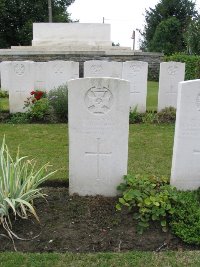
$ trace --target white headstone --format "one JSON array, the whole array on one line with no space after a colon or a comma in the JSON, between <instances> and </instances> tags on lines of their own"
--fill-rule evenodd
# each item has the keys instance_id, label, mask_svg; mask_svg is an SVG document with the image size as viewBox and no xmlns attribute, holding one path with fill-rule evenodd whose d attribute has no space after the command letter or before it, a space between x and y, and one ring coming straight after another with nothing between
<instances>
[{"instance_id":1,"label":"white headstone","mask_svg":"<svg viewBox=\"0 0 200 267\"><path fill-rule=\"evenodd\" d=\"M122 78L129 81L131 85L130 94L130 106L131 110L134 110L137 106L137 111L140 112L146 112L146 108L147 90L148 68L148 64L147 62L137 61L128 61L123 63L123 71Z\"/></svg>"},{"instance_id":2,"label":"white headstone","mask_svg":"<svg viewBox=\"0 0 200 267\"><path fill-rule=\"evenodd\" d=\"M184 81L185 71L185 63L175 62L162 62L160 65L159 87L158 98L158 111L160 111L165 108L168 107L172 107L176 108L177 106L177 97L178 83Z\"/></svg>"},{"instance_id":3,"label":"white headstone","mask_svg":"<svg viewBox=\"0 0 200 267\"><path fill-rule=\"evenodd\" d=\"M47 89L47 64L49 63L45 62L34 62L34 88L35 90L39 90L46 91Z\"/></svg>"},{"instance_id":4,"label":"white headstone","mask_svg":"<svg viewBox=\"0 0 200 267\"><path fill-rule=\"evenodd\" d=\"M122 76L122 62L118 62L110 61L112 62L97 60L90 60L92 61L88 61L84 62L84 77L106 77L121 78Z\"/></svg>"},{"instance_id":5,"label":"white headstone","mask_svg":"<svg viewBox=\"0 0 200 267\"><path fill-rule=\"evenodd\" d=\"M34 62L22 61L14 61L9 64L10 89L9 87L9 100L10 112L12 113L21 112L25 112L24 108L23 110L24 104L24 100L25 102L29 96L30 98L30 94L34 89Z\"/></svg>"},{"instance_id":6,"label":"white headstone","mask_svg":"<svg viewBox=\"0 0 200 267\"><path fill-rule=\"evenodd\" d=\"M9 61L5 61L1 62L1 90L4 91L9 91L10 83L9 71L9 67L11 62Z\"/></svg>"},{"instance_id":7,"label":"white headstone","mask_svg":"<svg viewBox=\"0 0 200 267\"><path fill-rule=\"evenodd\" d=\"M190 80L192 81L183 82L179 83L176 119L176 123L175 132L173 154L171 176L171 184L182 190L190 190L197 189L200 185L200 80Z\"/></svg>"},{"instance_id":8,"label":"white headstone","mask_svg":"<svg viewBox=\"0 0 200 267\"><path fill-rule=\"evenodd\" d=\"M128 143L129 115L129 106L130 86L128 81L110 78L86 78L82 79L72 80L68 82L69 120L69 188L70 194L77 193L82 196L87 195L94 195L115 196L117 192L116 188L122 181L123 176L127 173Z\"/></svg>"},{"instance_id":9,"label":"white headstone","mask_svg":"<svg viewBox=\"0 0 200 267\"><path fill-rule=\"evenodd\" d=\"M70 79L74 79L79 78L79 64L78 62L68 61L63 61L57 60L55 61L49 61L47 64L47 92L58 87L67 83Z\"/></svg>"}]
</instances>

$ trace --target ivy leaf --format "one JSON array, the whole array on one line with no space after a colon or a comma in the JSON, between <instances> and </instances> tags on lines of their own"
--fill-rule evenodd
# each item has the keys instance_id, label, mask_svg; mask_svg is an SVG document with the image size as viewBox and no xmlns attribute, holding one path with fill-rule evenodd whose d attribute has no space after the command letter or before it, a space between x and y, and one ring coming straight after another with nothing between
<instances>
[{"instance_id":1,"label":"ivy leaf","mask_svg":"<svg viewBox=\"0 0 200 267\"><path fill-rule=\"evenodd\" d=\"M145 204L149 206L149 204L150 206L152 202L151 201L149 198L146 198L144 201Z\"/></svg>"},{"instance_id":2,"label":"ivy leaf","mask_svg":"<svg viewBox=\"0 0 200 267\"><path fill-rule=\"evenodd\" d=\"M153 214L152 217L153 222L154 221L158 219L158 215L157 217L156 214Z\"/></svg>"},{"instance_id":3,"label":"ivy leaf","mask_svg":"<svg viewBox=\"0 0 200 267\"><path fill-rule=\"evenodd\" d=\"M126 202L123 198L119 198L119 202L124 205L126 204Z\"/></svg>"},{"instance_id":4,"label":"ivy leaf","mask_svg":"<svg viewBox=\"0 0 200 267\"><path fill-rule=\"evenodd\" d=\"M117 204L116 207L117 210L121 211L121 205L119 204Z\"/></svg>"},{"instance_id":5,"label":"ivy leaf","mask_svg":"<svg viewBox=\"0 0 200 267\"><path fill-rule=\"evenodd\" d=\"M165 227L167 225L166 220L162 220L161 222L161 226Z\"/></svg>"}]
</instances>

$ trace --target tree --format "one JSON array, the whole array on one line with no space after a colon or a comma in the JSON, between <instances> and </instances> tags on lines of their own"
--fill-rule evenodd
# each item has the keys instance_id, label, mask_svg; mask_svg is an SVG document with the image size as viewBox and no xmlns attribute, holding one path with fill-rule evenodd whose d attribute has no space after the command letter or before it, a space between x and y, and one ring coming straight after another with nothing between
<instances>
[{"instance_id":1,"label":"tree","mask_svg":"<svg viewBox=\"0 0 200 267\"><path fill-rule=\"evenodd\" d=\"M142 35L144 39L142 43L142 48L148 51L163 52L167 54L184 51L186 50L187 45L185 41L185 34L190 23L193 17L197 15L195 8L195 2L188 0L160 0L160 2L156 5L154 9L150 8L149 10L146 10L145 19L146 23Z\"/></svg>"},{"instance_id":2,"label":"tree","mask_svg":"<svg viewBox=\"0 0 200 267\"><path fill-rule=\"evenodd\" d=\"M32 38L32 26L33 22L48 22L48 0L0 0L0 48L7 48L11 46L22 45L30 45ZM52 0L53 22L67 22L71 21L70 16L67 11L67 7L75 0Z\"/></svg>"},{"instance_id":3,"label":"tree","mask_svg":"<svg viewBox=\"0 0 200 267\"><path fill-rule=\"evenodd\" d=\"M188 30L186 34L186 39L187 41L188 51L191 55L192 54L200 55L200 14L199 16L193 19L190 24L188 28Z\"/></svg>"}]
</instances>

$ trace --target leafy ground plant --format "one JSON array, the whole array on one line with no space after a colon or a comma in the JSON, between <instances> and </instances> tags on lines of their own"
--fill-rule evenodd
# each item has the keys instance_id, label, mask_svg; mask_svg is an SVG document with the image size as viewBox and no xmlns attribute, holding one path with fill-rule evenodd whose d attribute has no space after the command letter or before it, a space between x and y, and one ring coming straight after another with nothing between
<instances>
[{"instance_id":1,"label":"leafy ground plant","mask_svg":"<svg viewBox=\"0 0 200 267\"><path fill-rule=\"evenodd\" d=\"M173 233L180 238L185 242L191 244L200 245L200 189L195 191L191 191L179 192L178 198L180 199L180 200L175 207L175 209L170 222L171 228Z\"/></svg>"},{"instance_id":2,"label":"leafy ground plant","mask_svg":"<svg viewBox=\"0 0 200 267\"><path fill-rule=\"evenodd\" d=\"M124 177L125 182L120 184L117 189L122 193L122 197L119 198L119 202L116 206L117 210L121 210L123 206L127 206L129 210L133 212L133 218L138 221L138 226L137 228L138 232L142 234L144 230L148 228L151 221L160 221L161 226L163 231L167 231L168 223L167 218L174 213L174 205L177 201L178 193L176 189L168 184L168 179L164 177L158 177L154 176L150 177L129 175Z\"/></svg>"},{"instance_id":3,"label":"leafy ground plant","mask_svg":"<svg viewBox=\"0 0 200 267\"><path fill-rule=\"evenodd\" d=\"M10 154L8 147L5 142L5 138L4 136L0 152L0 223L6 231L9 237L12 239L15 250L16 249L13 238L19 238L12 230L12 224L11 213L13 214L15 219L18 216L24 219L27 219L29 213L32 213L39 222L39 219L33 206L33 199L40 197L45 197L41 190L38 186L49 178L49 176L55 173L55 171L47 173L48 164L43 165L39 170L35 170L35 163L32 161L27 159L27 157L19 157L19 149L14 161Z\"/></svg>"}]
</instances>

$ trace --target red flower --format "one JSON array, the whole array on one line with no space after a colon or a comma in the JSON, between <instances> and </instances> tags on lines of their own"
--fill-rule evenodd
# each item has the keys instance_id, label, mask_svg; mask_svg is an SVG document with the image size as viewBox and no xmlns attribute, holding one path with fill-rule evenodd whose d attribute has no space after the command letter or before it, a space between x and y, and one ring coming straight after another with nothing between
<instances>
[{"instance_id":1,"label":"red flower","mask_svg":"<svg viewBox=\"0 0 200 267\"><path fill-rule=\"evenodd\" d=\"M40 100L42 97L44 93L41 91L37 91L37 93L36 91L34 95L37 100Z\"/></svg>"},{"instance_id":2,"label":"red flower","mask_svg":"<svg viewBox=\"0 0 200 267\"><path fill-rule=\"evenodd\" d=\"M35 93L35 91L33 91L29 94L34 95Z\"/></svg>"}]
</instances>

